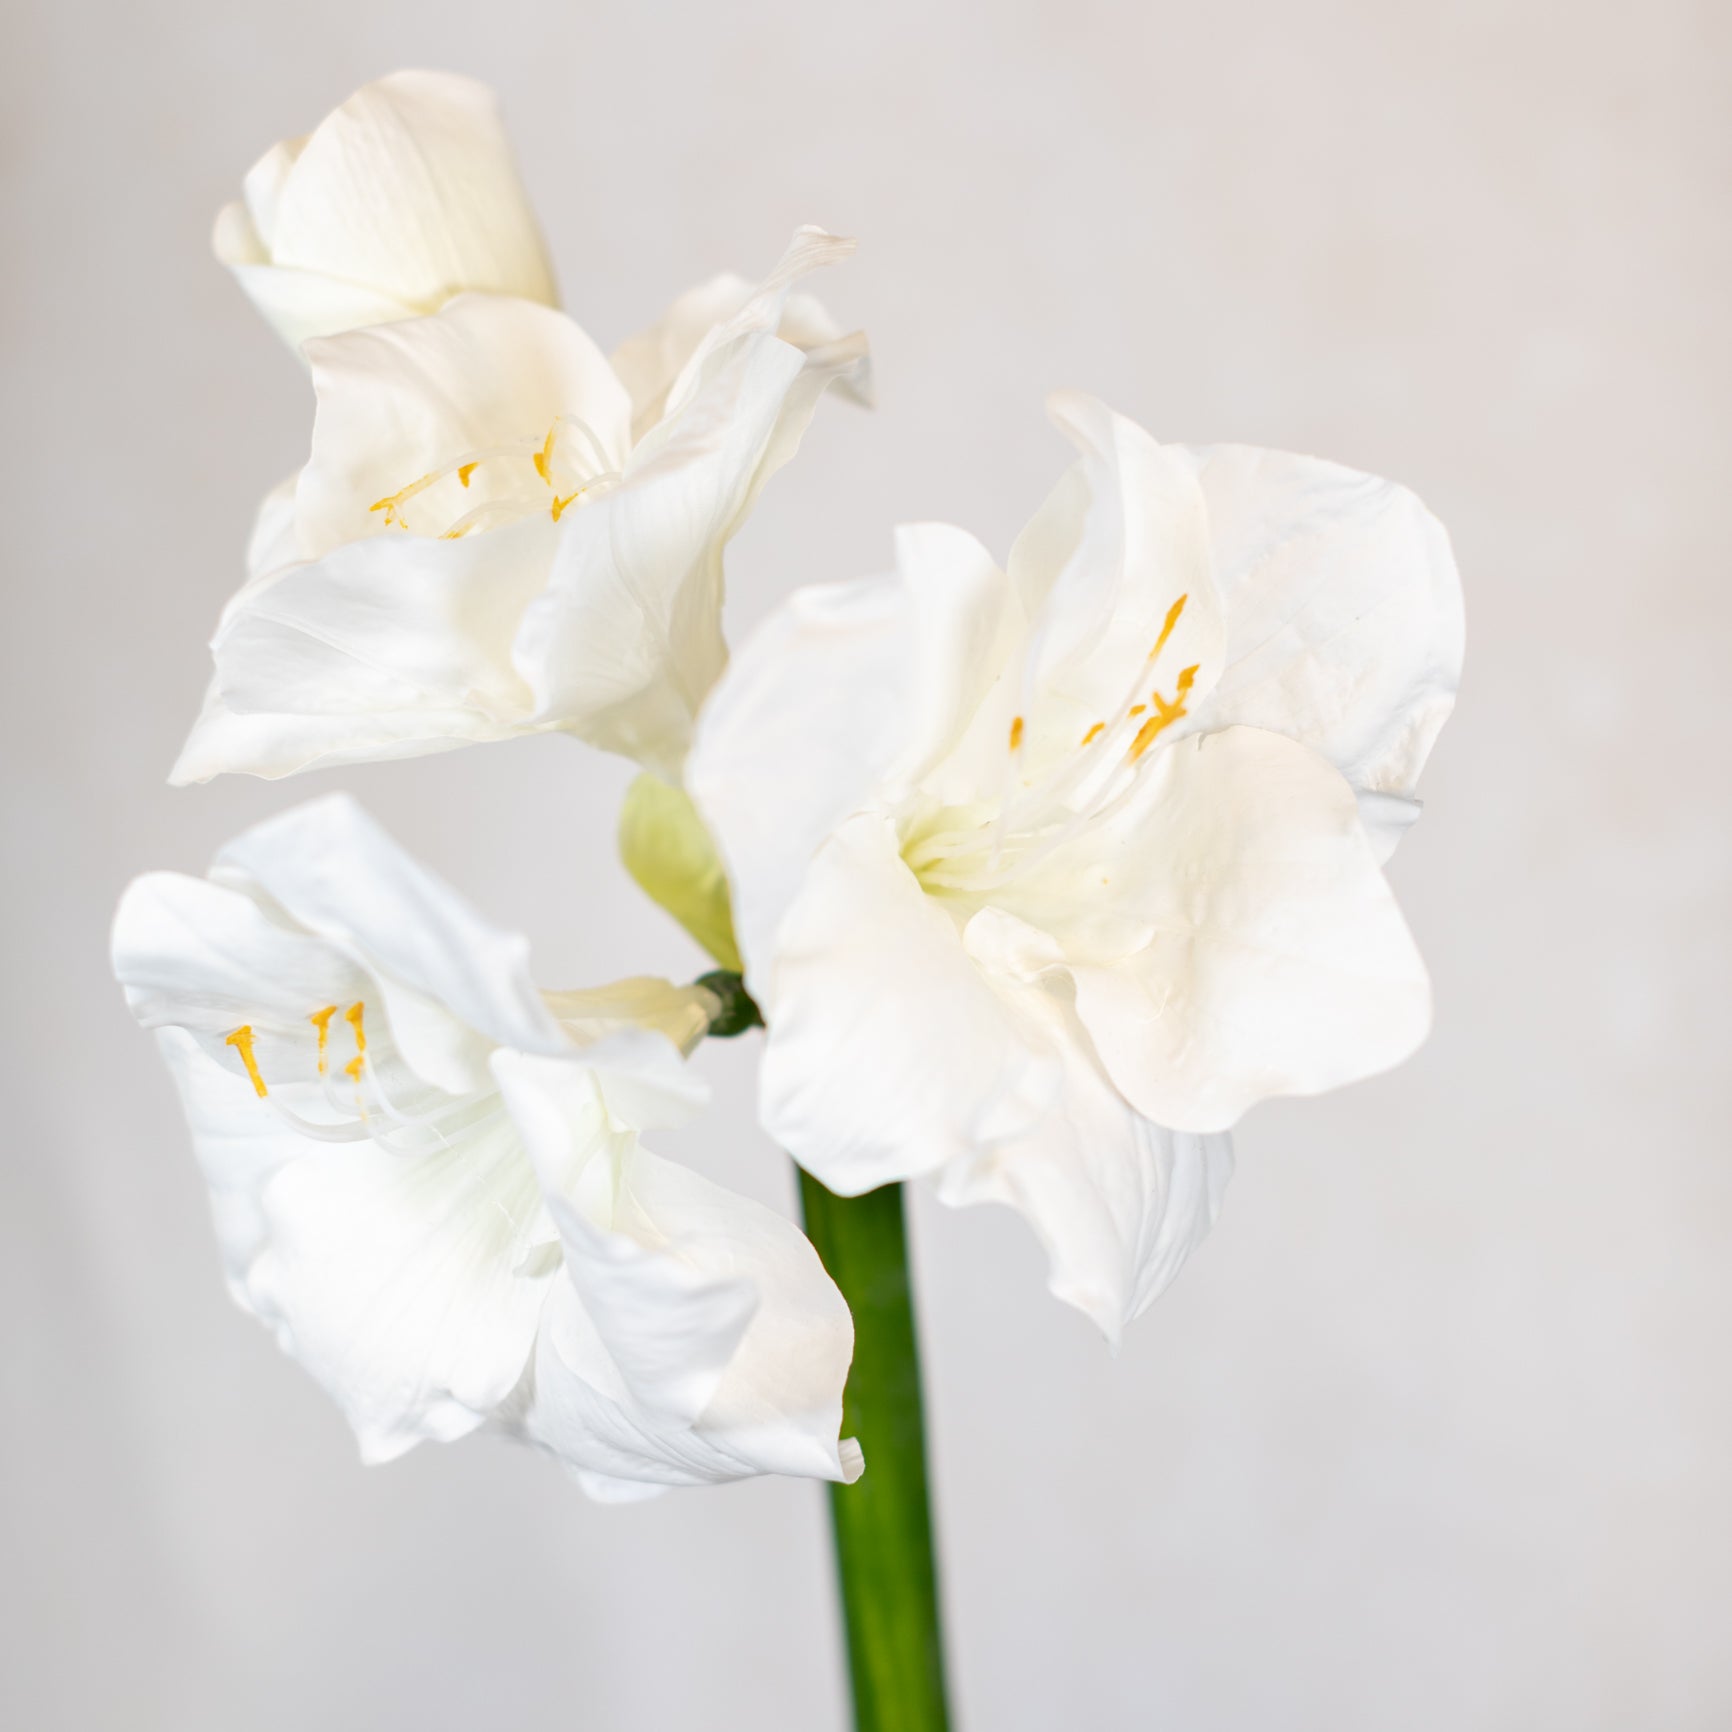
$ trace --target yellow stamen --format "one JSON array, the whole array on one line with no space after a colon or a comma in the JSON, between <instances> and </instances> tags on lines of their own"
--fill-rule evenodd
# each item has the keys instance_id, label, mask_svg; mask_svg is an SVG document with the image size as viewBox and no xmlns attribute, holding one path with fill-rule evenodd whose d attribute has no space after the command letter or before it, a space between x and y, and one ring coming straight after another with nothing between
<instances>
[{"instance_id":1,"label":"yellow stamen","mask_svg":"<svg viewBox=\"0 0 1732 1732\"><path fill-rule=\"evenodd\" d=\"M1131 707L1128 713L1129 716L1134 717L1142 714L1146 711L1147 706L1142 704L1138 704Z\"/></svg>"},{"instance_id":2,"label":"yellow stamen","mask_svg":"<svg viewBox=\"0 0 1732 1732\"><path fill-rule=\"evenodd\" d=\"M330 1021L338 1007L334 1005L329 1005L310 1015L309 1019L316 1028L318 1041L317 1054L317 1066L319 1074L323 1076L327 1070L327 1052Z\"/></svg>"},{"instance_id":3,"label":"yellow stamen","mask_svg":"<svg viewBox=\"0 0 1732 1732\"><path fill-rule=\"evenodd\" d=\"M263 1097L267 1095L267 1088L258 1068L253 1049L253 1032L250 1025L243 1025L224 1038L226 1044L236 1048L258 1096Z\"/></svg>"},{"instance_id":4,"label":"yellow stamen","mask_svg":"<svg viewBox=\"0 0 1732 1732\"><path fill-rule=\"evenodd\" d=\"M1151 662L1158 658L1177 625L1188 600L1188 593L1181 595L1171 606L1165 618L1164 623L1156 642L1148 657Z\"/></svg>"},{"instance_id":5,"label":"yellow stamen","mask_svg":"<svg viewBox=\"0 0 1732 1732\"><path fill-rule=\"evenodd\" d=\"M1187 714L1184 701L1193 686L1199 665L1194 664L1182 670L1178 677L1174 700L1170 703L1157 691L1150 696L1155 712L1142 726L1127 753L1127 761L1134 762L1146 751L1160 733Z\"/></svg>"},{"instance_id":6,"label":"yellow stamen","mask_svg":"<svg viewBox=\"0 0 1732 1732\"><path fill-rule=\"evenodd\" d=\"M551 486L550 463L556 440L557 422L550 428L542 449L533 456L534 467L544 482Z\"/></svg>"},{"instance_id":7,"label":"yellow stamen","mask_svg":"<svg viewBox=\"0 0 1732 1732\"><path fill-rule=\"evenodd\" d=\"M456 472L461 485L465 488L469 487L471 477L475 469L479 466L478 462L471 462L460 465Z\"/></svg>"},{"instance_id":8,"label":"yellow stamen","mask_svg":"<svg viewBox=\"0 0 1732 1732\"><path fill-rule=\"evenodd\" d=\"M558 522L565 509L580 495L576 491L572 494L561 498L556 496L552 502L551 515L553 521Z\"/></svg>"},{"instance_id":9,"label":"yellow stamen","mask_svg":"<svg viewBox=\"0 0 1732 1732\"><path fill-rule=\"evenodd\" d=\"M1022 741L1024 729L1024 718L1020 715L1013 718L1009 732L1009 748L1013 752L1019 749Z\"/></svg>"},{"instance_id":10,"label":"yellow stamen","mask_svg":"<svg viewBox=\"0 0 1732 1732\"><path fill-rule=\"evenodd\" d=\"M344 1012L344 1018L352 1027L356 1045L356 1055L344 1069L351 1080L358 1084L364 1063L367 1043L363 1022L363 1001L357 1001Z\"/></svg>"},{"instance_id":11,"label":"yellow stamen","mask_svg":"<svg viewBox=\"0 0 1732 1732\"><path fill-rule=\"evenodd\" d=\"M1087 730L1080 743L1083 746L1087 746L1104 731L1105 723L1098 721Z\"/></svg>"}]
</instances>

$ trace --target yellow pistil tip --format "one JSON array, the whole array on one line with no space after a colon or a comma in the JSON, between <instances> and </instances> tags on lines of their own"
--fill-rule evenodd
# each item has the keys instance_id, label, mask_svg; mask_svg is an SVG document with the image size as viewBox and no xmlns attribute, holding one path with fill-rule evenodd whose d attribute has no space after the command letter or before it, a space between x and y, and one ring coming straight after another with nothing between
<instances>
[{"instance_id":1,"label":"yellow pistil tip","mask_svg":"<svg viewBox=\"0 0 1732 1732\"><path fill-rule=\"evenodd\" d=\"M266 1097L268 1090L256 1063L253 1046L253 1031L250 1025L243 1025L225 1037L225 1043L235 1048L240 1056L247 1074L259 1097Z\"/></svg>"}]
</instances>

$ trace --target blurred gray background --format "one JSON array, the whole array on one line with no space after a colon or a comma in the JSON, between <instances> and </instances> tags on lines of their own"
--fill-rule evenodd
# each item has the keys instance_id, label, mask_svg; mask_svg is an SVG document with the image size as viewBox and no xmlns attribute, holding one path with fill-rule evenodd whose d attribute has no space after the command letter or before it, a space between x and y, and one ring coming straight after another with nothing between
<instances>
[{"instance_id":1,"label":"blurred gray background","mask_svg":"<svg viewBox=\"0 0 1732 1732\"><path fill-rule=\"evenodd\" d=\"M574 313L606 346L716 268L765 269L800 220L860 236L858 260L818 286L877 346L881 408L829 405L731 556L736 634L790 584L882 568L896 520L950 517L1004 550L1067 456L1040 409L1051 386L1089 387L1167 439L1234 439L1324 454L1410 483L1451 526L1469 595L1469 674L1393 877L1437 979L1437 1034L1402 1072L1329 1099L1257 1111L1217 1235L1112 1361L1087 1324L1046 1297L1034 1241L1010 1215L916 1210L956 1693L973 1732L1720 1728L1732 1723L1732 1162L1729 1158L1728 326L1729 11L1711 3L939 4L598 4L553 0L6 5L0 129L6 1030L8 1144L0 1177L0 1721L9 1727L199 1732L501 1727L839 1732L842 1714L822 1493L774 1482L599 1509L528 1452L478 1440L363 1471L334 1407L228 1303L171 1089L106 974L106 922L122 882L146 867L194 869L246 822L341 784L495 916L528 927L549 985L700 966L695 950L622 877L610 845L625 766L553 738L290 782L166 788L257 497L305 453L307 385L207 252L209 221L258 152L397 65L459 68L497 84ZM753 1053L747 1041L708 1054L720 1110L679 1152L729 1182L787 1206L788 1173L749 1121Z\"/></svg>"}]
</instances>

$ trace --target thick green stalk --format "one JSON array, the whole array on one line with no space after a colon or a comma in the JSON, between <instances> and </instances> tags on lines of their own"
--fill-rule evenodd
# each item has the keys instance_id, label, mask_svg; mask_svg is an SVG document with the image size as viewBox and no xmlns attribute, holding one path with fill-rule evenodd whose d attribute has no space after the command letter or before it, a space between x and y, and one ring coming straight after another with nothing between
<instances>
[{"instance_id":1,"label":"thick green stalk","mask_svg":"<svg viewBox=\"0 0 1732 1732\"><path fill-rule=\"evenodd\" d=\"M806 1229L853 1312L857 1344L845 1394L843 1435L857 1438L865 1453L866 1473L855 1485L829 1487L857 1732L945 1732L948 1723L937 1577L928 1496L920 1376L901 1185L891 1185L857 1198L839 1198L802 1171L801 1197Z\"/></svg>"}]
</instances>

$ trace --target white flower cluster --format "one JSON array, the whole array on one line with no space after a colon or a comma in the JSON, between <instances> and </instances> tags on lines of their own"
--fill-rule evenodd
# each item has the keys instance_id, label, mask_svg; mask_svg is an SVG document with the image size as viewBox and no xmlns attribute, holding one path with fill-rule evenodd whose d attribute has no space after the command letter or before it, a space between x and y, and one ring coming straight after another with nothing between
<instances>
[{"instance_id":1,"label":"white flower cluster","mask_svg":"<svg viewBox=\"0 0 1732 1732\"><path fill-rule=\"evenodd\" d=\"M795 592L728 664L721 626L724 548L830 388L869 398L868 350L794 285L853 244L804 228L762 283L715 277L608 356L556 305L551 270L487 90L447 74L403 73L362 89L306 138L274 147L217 222L216 250L310 369L317 403L307 464L269 496L213 643L215 676L174 778L293 772L559 730L642 764L621 832L631 873L744 978L766 1021L761 1117L803 1167L843 1196L926 1174L946 1201L1010 1203L1047 1248L1053 1290L1116 1338L1210 1229L1232 1164L1228 1128L1259 1098L1320 1091L1398 1063L1426 1034L1428 981L1380 867L1417 808L1415 780L1453 701L1463 648L1460 589L1443 530L1402 488L1321 461L1243 447L1167 447L1093 399L1061 392L1049 410L1079 455L999 564L960 528L904 528L893 575ZM712 992L641 979L574 993L538 990L520 937L492 928L338 795L261 824L221 853L208 879L152 874L128 889L115 926L115 967L140 1022L157 1030L192 1124L234 1293L341 1403L369 1460L487 1426L539 1442L604 1498L767 1472L851 1480L862 1458L838 1433L853 1331L845 1302L794 1225L641 1146L701 1104L682 1061L720 1012Z\"/></svg>"}]
</instances>

